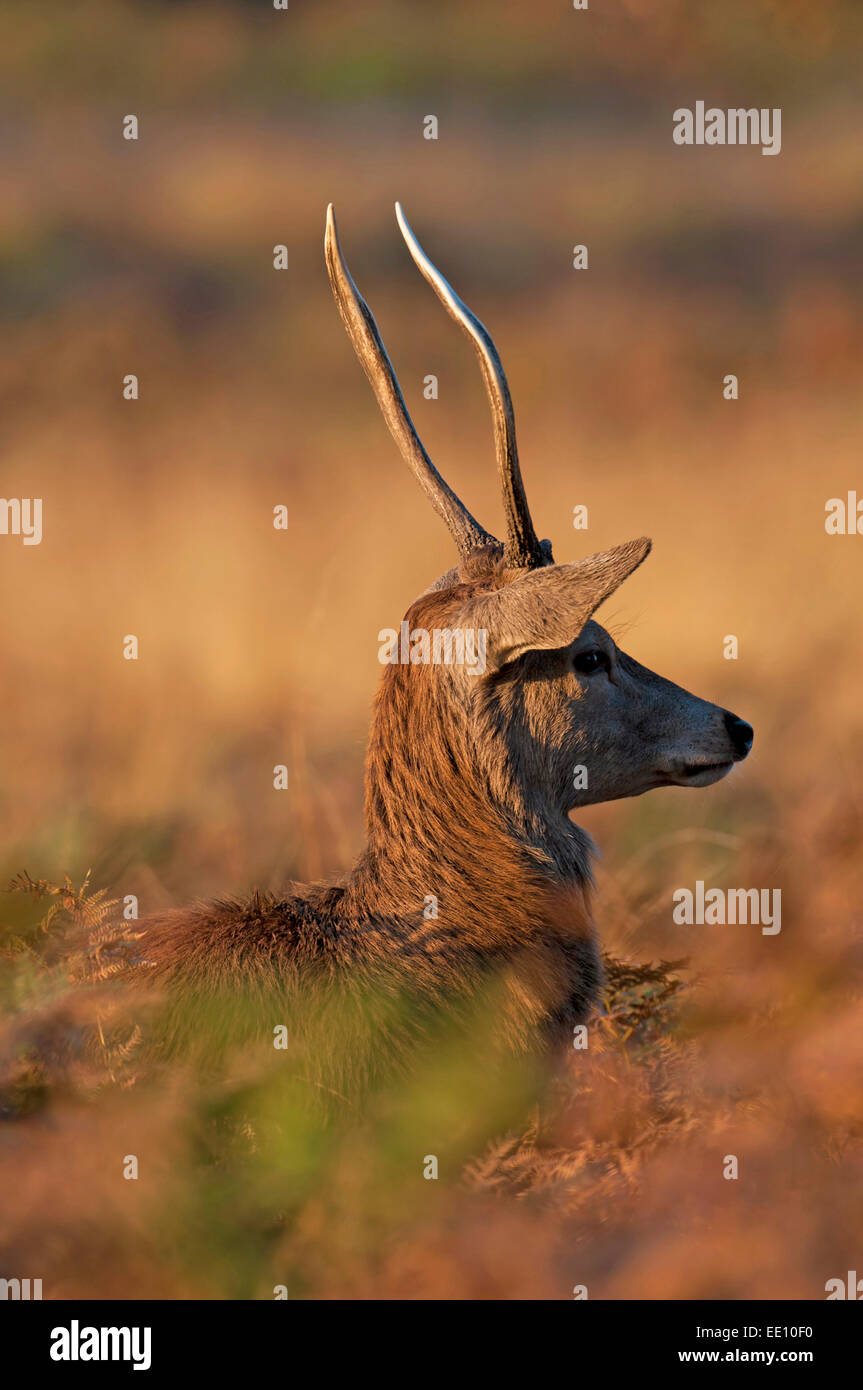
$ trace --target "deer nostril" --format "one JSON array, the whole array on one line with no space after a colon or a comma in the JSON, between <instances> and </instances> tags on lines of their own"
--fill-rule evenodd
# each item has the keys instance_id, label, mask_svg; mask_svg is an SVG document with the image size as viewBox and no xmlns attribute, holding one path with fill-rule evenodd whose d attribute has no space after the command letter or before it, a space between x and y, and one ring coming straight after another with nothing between
<instances>
[{"instance_id":1,"label":"deer nostril","mask_svg":"<svg viewBox=\"0 0 863 1390\"><path fill-rule=\"evenodd\" d=\"M754 731L751 725L730 712L725 712L724 717L725 726L732 742L736 758L741 760L747 756L751 748L754 737Z\"/></svg>"}]
</instances>

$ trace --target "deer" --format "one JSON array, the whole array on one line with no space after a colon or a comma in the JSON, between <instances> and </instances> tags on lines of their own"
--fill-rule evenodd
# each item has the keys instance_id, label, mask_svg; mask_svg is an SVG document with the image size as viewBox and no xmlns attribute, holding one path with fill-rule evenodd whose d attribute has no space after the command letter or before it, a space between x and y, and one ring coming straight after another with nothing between
<instances>
[{"instance_id":1,"label":"deer","mask_svg":"<svg viewBox=\"0 0 863 1390\"><path fill-rule=\"evenodd\" d=\"M184 988L228 1014L236 994L255 997L268 1020L315 983L322 1010L341 1016L366 988L384 999L405 988L416 1005L411 1019L457 1004L497 980L496 1015L509 1049L553 1048L597 1007L604 975L593 908L592 839L570 819L582 806L641 795L657 787L704 788L720 781L751 751L754 729L737 715L688 692L625 654L592 615L645 560L652 543L643 537L571 562L555 562L550 541L537 538L523 485L509 386L493 338L425 254L397 202L396 219L414 264L476 350L489 403L506 530L503 543L478 523L436 468L418 435L373 315L357 288L343 256L332 204L326 215L325 256L329 280L342 321L400 453L451 534L459 559L409 605L401 630L412 633L408 659L386 661L375 701L365 767L365 847L350 872L337 880L171 910L142 921L138 949L141 974L164 989ZM453 640L436 662L413 633L484 634L482 669L460 660Z\"/></svg>"}]
</instances>

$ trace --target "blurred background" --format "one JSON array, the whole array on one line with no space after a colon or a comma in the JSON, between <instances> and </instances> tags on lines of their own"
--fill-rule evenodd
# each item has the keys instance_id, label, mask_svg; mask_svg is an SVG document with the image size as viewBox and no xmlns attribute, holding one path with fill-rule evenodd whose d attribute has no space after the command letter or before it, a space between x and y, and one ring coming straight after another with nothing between
<instances>
[{"instance_id":1,"label":"blurred background","mask_svg":"<svg viewBox=\"0 0 863 1390\"><path fill-rule=\"evenodd\" d=\"M392 444L333 305L321 251L326 204L335 203L346 259L377 317L419 431L439 468L487 528L501 528L488 409L473 351L415 271L394 222L398 197L427 252L495 335L515 401L523 472L537 527L563 561L647 533L653 556L598 616L635 658L754 723L754 754L728 781L704 792L670 790L586 812L580 820L602 845L597 917L608 949L635 961L688 957L687 1003L636 1065L612 1048L592 1101L562 1123L551 1168L522 1144L500 1169L441 1198L439 1216L382 1217L386 1234L347 1240L321 1189L302 1224L304 1288L317 1296L565 1297L574 1281L608 1297L823 1297L824 1280L860 1266L861 1167L860 864L860 539L825 534L825 502L860 486L863 253L863 10L850 0L593 0L587 13L560 2L292 4L83 0L0 9L0 381L3 496L44 498L43 544L0 537L4 671L0 696L0 869L95 883L154 908L344 870L362 846L362 763L381 627L396 625L413 597L453 562L450 541ZM48 1261L49 1235L27 1235L48 1190L67 1194L45 1231L72 1230L53 1287L98 1296L105 1268L122 1268L129 1292L258 1296L270 1275L255 1264L239 1287L212 1274L212 1250L191 1270L138 1247L132 1226L105 1265L74 1232L106 1209L88 1138L71 1123L58 1148L45 1140L5 1244ZM783 933L763 938L755 927L673 927L670 893L699 877L717 886L782 888ZM675 146L671 112L694 104L782 108L782 152ZM3 904L4 930L21 937L35 910L16 896ZM723 1154L746 1152L741 1183L720 1181ZM589 270L572 269L573 245L589 247ZM122 659L125 634L139 637L140 660ZM574 506L589 507L589 531L572 530ZM139 376L140 400L122 399L126 374ZM289 270L273 270L273 246L288 245ZM278 763L289 766L289 792L272 789ZM739 376L740 400L722 398L727 373ZM139 140L121 138L125 115L138 116ZM289 530L272 529L275 505L289 507ZM725 635L739 638L739 659L723 659ZM438 116L439 139L422 138L426 115ZM426 375L438 376L439 399L423 398ZM309 1250L335 1252L319 1270Z\"/></svg>"}]
</instances>

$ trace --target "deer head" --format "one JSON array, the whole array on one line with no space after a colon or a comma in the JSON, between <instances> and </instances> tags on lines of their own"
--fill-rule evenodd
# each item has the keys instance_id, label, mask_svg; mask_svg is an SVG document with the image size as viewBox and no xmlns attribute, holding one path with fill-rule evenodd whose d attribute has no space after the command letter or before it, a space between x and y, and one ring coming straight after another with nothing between
<instances>
[{"instance_id":1,"label":"deer head","mask_svg":"<svg viewBox=\"0 0 863 1390\"><path fill-rule=\"evenodd\" d=\"M704 787L723 778L750 750L754 731L742 719L662 678L623 653L591 615L646 558L651 544L645 537L571 563L554 564L550 542L536 537L519 467L512 402L501 362L489 333L428 259L396 203L397 221L415 264L476 348L491 407L506 526L503 544L479 524L437 471L417 434L374 319L343 260L332 206L328 209L325 250L330 281L345 326L397 445L454 538L461 560L413 603L391 644L370 752L371 779L367 799L371 833L382 816L392 830L399 811L422 818L422 791L413 786L411 767L424 778L426 810L446 832L446 798L485 801L527 845L547 847L569 812L580 805L638 795L659 786ZM442 764L442 786L428 788ZM567 857L557 844L551 858Z\"/></svg>"}]
</instances>

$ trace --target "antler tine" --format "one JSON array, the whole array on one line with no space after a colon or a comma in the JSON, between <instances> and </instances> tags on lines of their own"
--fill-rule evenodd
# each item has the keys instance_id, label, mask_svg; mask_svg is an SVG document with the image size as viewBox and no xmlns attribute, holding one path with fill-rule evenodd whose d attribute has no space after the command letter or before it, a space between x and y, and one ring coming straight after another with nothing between
<instances>
[{"instance_id":1,"label":"antler tine","mask_svg":"<svg viewBox=\"0 0 863 1390\"><path fill-rule=\"evenodd\" d=\"M446 523L462 558L476 547L499 544L475 519L435 468L419 437L408 412L403 394L371 311L359 292L342 255L333 207L330 203L327 213L325 253L329 278L340 314L349 337L370 382L389 429L403 456L435 508Z\"/></svg>"},{"instance_id":2,"label":"antler tine","mask_svg":"<svg viewBox=\"0 0 863 1390\"><path fill-rule=\"evenodd\" d=\"M478 356L492 412L496 453L507 526L506 559L513 566L532 569L549 563L550 553L541 546L534 529L519 467L512 402L505 374L493 340L484 325L463 302L425 254L406 219L400 204L396 201L395 210L399 226L414 262L451 315L471 339Z\"/></svg>"}]
</instances>

